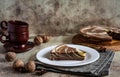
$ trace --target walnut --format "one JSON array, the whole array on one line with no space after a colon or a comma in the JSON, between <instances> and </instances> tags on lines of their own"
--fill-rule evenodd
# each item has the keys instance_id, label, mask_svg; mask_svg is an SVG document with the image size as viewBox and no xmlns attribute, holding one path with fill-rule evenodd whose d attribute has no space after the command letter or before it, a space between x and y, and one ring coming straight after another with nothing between
<instances>
[{"instance_id":1,"label":"walnut","mask_svg":"<svg viewBox=\"0 0 120 77\"><path fill-rule=\"evenodd\" d=\"M24 62L21 60L20 59L16 60L13 64L13 69L17 70L18 71L23 72L24 69L25 71L24 66L25 65Z\"/></svg>"},{"instance_id":2,"label":"walnut","mask_svg":"<svg viewBox=\"0 0 120 77\"><path fill-rule=\"evenodd\" d=\"M30 61L25 65L25 69L29 72L34 72L36 68L35 62L34 61Z\"/></svg>"},{"instance_id":3,"label":"walnut","mask_svg":"<svg viewBox=\"0 0 120 77\"><path fill-rule=\"evenodd\" d=\"M42 37L37 35L34 39L34 43L37 45L41 45L39 44L43 43L43 38Z\"/></svg>"},{"instance_id":4,"label":"walnut","mask_svg":"<svg viewBox=\"0 0 120 77\"><path fill-rule=\"evenodd\" d=\"M14 52L7 52L5 56L5 59L10 62L14 60L16 57L16 53Z\"/></svg>"},{"instance_id":5,"label":"walnut","mask_svg":"<svg viewBox=\"0 0 120 77\"><path fill-rule=\"evenodd\" d=\"M45 43L49 41L50 37L51 36L45 35L41 35L41 36L43 39L43 43Z\"/></svg>"}]
</instances>

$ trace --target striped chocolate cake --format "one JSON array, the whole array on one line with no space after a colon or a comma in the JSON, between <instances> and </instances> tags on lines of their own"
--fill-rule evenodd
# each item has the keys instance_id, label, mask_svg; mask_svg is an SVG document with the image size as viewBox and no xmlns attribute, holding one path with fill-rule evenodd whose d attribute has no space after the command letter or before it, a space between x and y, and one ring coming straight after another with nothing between
<instances>
[{"instance_id":1,"label":"striped chocolate cake","mask_svg":"<svg viewBox=\"0 0 120 77\"><path fill-rule=\"evenodd\" d=\"M52 50L50 52L50 59L53 60L84 60L86 55L86 52L83 51L75 48L70 47L64 44L60 45L56 47Z\"/></svg>"}]
</instances>

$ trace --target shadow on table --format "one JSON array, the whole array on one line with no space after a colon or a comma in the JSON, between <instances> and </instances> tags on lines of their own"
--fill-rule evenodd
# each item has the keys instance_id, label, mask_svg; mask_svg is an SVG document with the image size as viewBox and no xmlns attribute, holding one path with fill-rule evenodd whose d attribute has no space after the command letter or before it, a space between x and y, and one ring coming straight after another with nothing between
<instances>
[{"instance_id":1,"label":"shadow on table","mask_svg":"<svg viewBox=\"0 0 120 77\"><path fill-rule=\"evenodd\" d=\"M61 41L66 44L71 44L72 42L72 36L73 38L72 34L71 36L63 37L65 38Z\"/></svg>"},{"instance_id":2,"label":"shadow on table","mask_svg":"<svg viewBox=\"0 0 120 77\"><path fill-rule=\"evenodd\" d=\"M0 53L6 53L6 51L2 44L0 44Z\"/></svg>"}]
</instances>

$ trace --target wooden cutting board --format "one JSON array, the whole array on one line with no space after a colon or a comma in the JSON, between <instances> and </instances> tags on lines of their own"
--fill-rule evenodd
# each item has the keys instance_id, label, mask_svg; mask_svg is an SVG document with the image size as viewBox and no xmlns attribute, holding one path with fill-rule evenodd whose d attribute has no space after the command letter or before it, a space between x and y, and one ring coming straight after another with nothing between
<instances>
[{"instance_id":1,"label":"wooden cutting board","mask_svg":"<svg viewBox=\"0 0 120 77\"><path fill-rule=\"evenodd\" d=\"M97 44L99 43L95 44L86 42L86 41L79 36L79 34L78 34L74 36L73 35L72 42L72 43L77 44L88 46L94 48L98 50L101 48L105 48L109 50L118 51L120 51L120 40L113 40L107 44L106 42L106 44L102 43Z\"/></svg>"}]
</instances>

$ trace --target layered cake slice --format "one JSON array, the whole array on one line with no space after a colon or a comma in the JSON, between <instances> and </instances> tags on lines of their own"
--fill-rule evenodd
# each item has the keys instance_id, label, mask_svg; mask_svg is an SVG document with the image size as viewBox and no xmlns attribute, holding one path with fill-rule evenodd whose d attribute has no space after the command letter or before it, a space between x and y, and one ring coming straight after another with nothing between
<instances>
[{"instance_id":1,"label":"layered cake slice","mask_svg":"<svg viewBox=\"0 0 120 77\"><path fill-rule=\"evenodd\" d=\"M52 50L50 52L50 59L53 60L84 60L86 55L86 52L83 51L75 48L70 47L64 44L60 45L56 47Z\"/></svg>"},{"instance_id":2,"label":"layered cake slice","mask_svg":"<svg viewBox=\"0 0 120 77\"><path fill-rule=\"evenodd\" d=\"M85 27L81 29L80 28L80 32L79 35L83 38L89 42L94 43L98 43L101 42L99 43L104 42L108 42L112 41L112 37L107 34L107 29L103 28L105 27L93 26L88 26L86 27Z\"/></svg>"}]
</instances>

